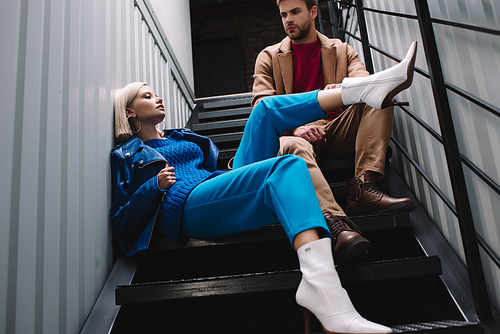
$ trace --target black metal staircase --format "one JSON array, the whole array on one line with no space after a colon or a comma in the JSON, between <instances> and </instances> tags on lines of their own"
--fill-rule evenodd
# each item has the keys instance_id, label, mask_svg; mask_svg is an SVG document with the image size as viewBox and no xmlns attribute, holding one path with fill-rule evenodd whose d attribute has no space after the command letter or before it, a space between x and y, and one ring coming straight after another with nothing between
<instances>
[{"instance_id":1,"label":"black metal staircase","mask_svg":"<svg viewBox=\"0 0 500 334\"><path fill-rule=\"evenodd\" d=\"M93 312L107 313L91 324L88 320L81 333L98 333L97 323L107 323L107 333L300 333L304 331L303 319L293 297L301 277L296 256L280 226L269 226L264 228L217 240L208 241L192 239L183 248L161 238L155 238L149 250L133 258L119 256L110 279L120 278L121 282L110 282L104 290L96 305ZM473 306L461 263L419 205L412 214L378 215L352 217L372 244L368 258L358 264L336 266L342 281L358 311L366 318L392 327L396 333L410 332L427 333L483 333L483 327L475 320ZM192 127L195 132L210 137L220 149L219 168L225 169L230 158L234 155L250 112L250 93L198 100ZM352 174L352 159L321 162L322 169L329 180L340 205L345 203L346 192L344 180ZM391 171L380 187L394 195L411 196L397 174ZM116 306L111 305L106 289L115 289ZM313 332L322 332L319 322L314 319Z\"/></svg>"}]
</instances>

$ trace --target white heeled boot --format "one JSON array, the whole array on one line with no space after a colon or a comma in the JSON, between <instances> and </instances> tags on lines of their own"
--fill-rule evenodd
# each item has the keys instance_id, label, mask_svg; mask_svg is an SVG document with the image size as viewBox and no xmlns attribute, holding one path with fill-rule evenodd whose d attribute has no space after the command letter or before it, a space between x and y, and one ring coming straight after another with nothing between
<instances>
[{"instance_id":1,"label":"white heeled boot","mask_svg":"<svg viewBox=\"0 0 500 334\"><path fill-rule=\"evenodd\" d=\"M296 293L296 301L301 307L305 309L306 323L306 333L310 333L309 312L313 313L321 323L326 333L393 333L390 328L371 322L363 318L355 309L346 291L342 288L340 280L334 266L331 247L331 241L328 237L306 244L297 249L302 275L302 279Z\"/></svg>"},{"instance_id":2,"label":"white heeled boot","mask_svg":"<svg viewBox=\"0 0 500 334\"><path fill-rule=\"evenodd\" d=\"M394 102L393 97L403 90L408 88L412 84L417 47L417 43L415 40L411 45L404 59L398 64L385 70L366 77L362 77L344 78L342 82L342 88L341 92L342 100L344 105L349 105L363 102L376 109L383 109L393 105L409 105L408 102Z\"/></svg>"}]
</instances>

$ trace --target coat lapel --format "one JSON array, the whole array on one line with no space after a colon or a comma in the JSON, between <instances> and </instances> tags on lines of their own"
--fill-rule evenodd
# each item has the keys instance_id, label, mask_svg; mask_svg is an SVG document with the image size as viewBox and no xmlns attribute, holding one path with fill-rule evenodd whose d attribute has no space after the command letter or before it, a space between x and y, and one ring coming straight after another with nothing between
<instances>
[{"instance_id":1,"label":"coat lapel","mask_svg":"<svg viewBox=\"0 0 500 334\"><path fill-rule=\"evenodd\" d=\"M322 62L323 73L324 79L324 85L335 83L337 83L336 72L336 48L334 44L327 38L322 35L318 34L318 38L321 44Z\"/></svg>"},{"instance_id":2,"label":"coat lapel","mask_svg":"<svg viewBox=\"0 0 500 334\"><path fill-rule=\"evenodd\" d=\"M282 42L280 46L280 51L278 59L280 69L284 84L285 94L289 94L293 93L293 56L291 48L291 41L287 36Z\"/></svg>"},{"instance_id":3,"label":"coat lapel","mask_svg":"<svg viewBox=\"0 0 500 334\"><path fill-rule=\"evenodd\" d=\"M332 41L327 37L318 33L318 38L321 44L322 60L322 64L324 79L324 85L335 83L337 83L336 72L337 68L336 66L337 60L336 47ZM280 72L284 84L285 94L289 94L293 93L293 56L291 46L291 40L287 36L282 42L279 49L278 58Z\"/></svg>"}]
</instances>

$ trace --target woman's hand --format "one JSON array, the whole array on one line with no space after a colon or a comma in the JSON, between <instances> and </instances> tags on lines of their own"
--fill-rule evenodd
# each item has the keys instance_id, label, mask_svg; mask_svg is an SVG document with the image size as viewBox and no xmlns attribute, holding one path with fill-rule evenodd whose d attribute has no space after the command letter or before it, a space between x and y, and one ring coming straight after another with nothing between
<instances>
[{"instance_id":1,"label":"woman's hand","mask_svg":"<svg viewBox=\"0 0 500 334\"><path fill-rule=\"evenodd\" d=\"M165 167L158 174L158 185L162 190L167 191L176 181L175 173L174 171L174 167L170 167L167 163Z\"/></svg>"},{"instance_id":2,"label":"woman's hand","mask_svg":"<svg viewBox=\"0 0 500 334\"><path fill-rule=\"evenodd\" d=\"M329 84L325 86L324 90L335 89L339 89L343 86L340 84Z\"/></svg>"}]
</instances>

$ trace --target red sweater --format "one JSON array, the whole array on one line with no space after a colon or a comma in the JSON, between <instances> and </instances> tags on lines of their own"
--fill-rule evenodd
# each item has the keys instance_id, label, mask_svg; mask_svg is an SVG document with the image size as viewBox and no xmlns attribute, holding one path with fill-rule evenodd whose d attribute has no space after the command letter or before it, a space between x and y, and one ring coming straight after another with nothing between
<instances>
[{"instance_id":1,"label":"red sweater","mask_svg":"<svg viewBox=\"0 0 500 334\"><path fill-rule=\"evenodd\" d=\"M321 45L318 39L315 42L307 44L296 44L292 43L293 63L294 83L293 93L299 93L325 88L321 58ZM326 119L330 120L336 118L339 114L334 111L330 111Z\"/></svg>"}]
</instances>

